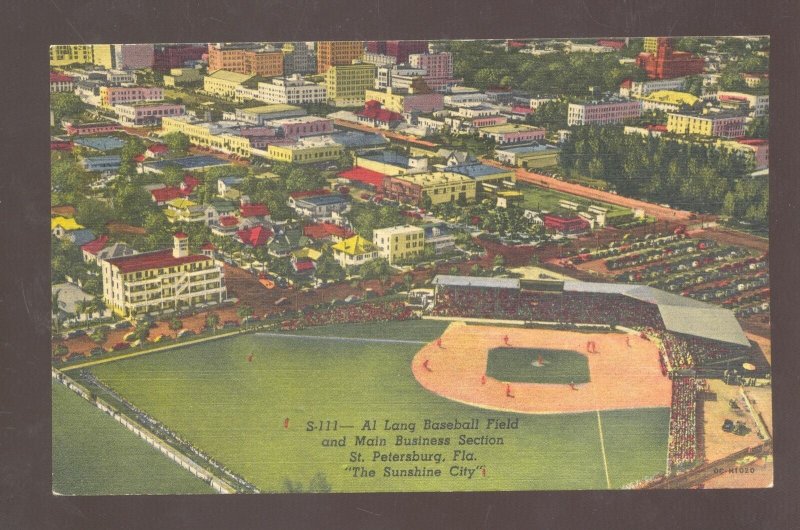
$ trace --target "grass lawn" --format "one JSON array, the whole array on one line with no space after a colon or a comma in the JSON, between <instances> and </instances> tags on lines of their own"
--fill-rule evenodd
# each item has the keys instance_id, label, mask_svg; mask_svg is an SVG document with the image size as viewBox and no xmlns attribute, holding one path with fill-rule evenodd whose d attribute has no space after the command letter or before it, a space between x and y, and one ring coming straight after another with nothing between
<instances>
[{"instance_id":1,"label":"grass lawn","mask_svg":"<svg viewBox=\"0 0 800 530\"><path fill-rule=\"evenodd\" d=\"M585 383L590 381L588 362L586 357L574 351L530 348L501 347L490 349L488 353L486 374L500 381L509 382L554 384ZM537 366L540 356L543 366Z\"/></svg>"},{"instance_id":2,"label":"grass lawn","mask_svg":"<svg viewBox=\"0 0 800 530\"><path fill-rule=\"evenodd\" d=\"M173 462L111 418L62 385L54 382L52 390L53 428L53 491L65 495L183 494L188 493L215 493L213 489Z\"/></svg>"},{"instance_id":3,"label":"grass lawn","mask_svg":"<svg viewBox=\"0 0 800 530\"><path fill-rule=\"evenodd\" d=\"M559 200L566 200L577 203L584 206L592 205L596 205L604 208L608 208L610 216L614 216L615 212L625 213L629 210L607 203L592 201L584 198L550 189L544 188L539 186L520 184L519 189L524 195L521 207L532 209L536 211L544 210L551 211L560 211L564 209L559 206Z\"/></svg>"},{"instance_id":4,"label":"grass lawn","mask_svg":"<svg viewBox=\"0 0 800 530\"><path fill-rule=\"evenodd\" d=\"M287 481L307 487L312 476L321 471L334 492L596 489L607 488L596 413L537 416L495 413L456 403L423 390L408 368L417 349L443 332L447 322L416 321L311 328L291 334L247 334L93 367L92 371L112 388L265 492L287 491ZM666 454L668 409L656 413L637 411L620 413L620 426L636 434L654 433L640 446L617 434L614 457L609 453L610 480L613 487L662 471ZM442 463L374 461L374 451L399 454L440 454ZM441 477L384 477L386 466L406 470L415 466L441 470ZM424 430L425 419L441 422L479 420L480 430ZM396 446L396 436L448 438L449 445ZM503 445L459 445L459 436L503 438ZM375 478L355 478L349 467L360 452L364 468L375 471ZM485 429L488 418L518 419L518 429ZM384 447L355 446L357 434L387 440ZM385 421L414 424L414 431L385 431ZM475 454L474 461L454 461L453 449L467 450ZM451 475L460 465L476 471L471 478ZM363 430L366 421L375 421L375 431ZM346 444L342 446L324 446L330 440ZM629 468L626 463L631 454L636 466ZM485 477L477 466L485 466Z\"/></svg>"}]
</instances>

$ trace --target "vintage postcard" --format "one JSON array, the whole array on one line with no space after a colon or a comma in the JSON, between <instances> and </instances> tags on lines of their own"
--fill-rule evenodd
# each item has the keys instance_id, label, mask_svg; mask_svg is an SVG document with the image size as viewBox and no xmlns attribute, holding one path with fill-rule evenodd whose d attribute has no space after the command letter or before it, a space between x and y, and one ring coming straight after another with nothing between
<instances>
[{"instance_id":1,"label":"vintage postcard","mask_svg":"<svg viewBox=\"0 0 800 530\"><path fill-rule=\"evenodd\" d=\"M260 42L52 45L50 51L52 354L52 493L59 495L396 492L763 488L773 483L769 251L769 36L628 37L596 39Z\"/></svg>"}]
</instances>

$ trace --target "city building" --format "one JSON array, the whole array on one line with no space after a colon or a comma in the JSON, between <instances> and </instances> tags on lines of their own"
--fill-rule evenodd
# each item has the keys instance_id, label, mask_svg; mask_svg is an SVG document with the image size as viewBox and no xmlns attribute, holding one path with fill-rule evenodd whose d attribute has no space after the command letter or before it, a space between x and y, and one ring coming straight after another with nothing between
<instances>
[{"instance_id":1,"label":"city building","mask_svg":"<svg viewBox=\"0 0 800 530\"><path fill-rule=\"evenodd\" d=\"M331 250L334 258L341 267L345 268L358 266L378 258L379 256L379 249L370 241L358 235L354 235L331 246Z\"/></svg>"},{"instance_id":2,"label":"city building","mask_svg":"<svg viewBox=\"0 0 800 530\"><path fill-rule=\"evenodd\" d=\"M175 117L185 115L185 106L181 104L171 103L149 102L138 102L140 103L119 104L113 107L121 124L128 127L151 126L160 126L164 117Z\"/></svg>"},{"instance_id":3,"label":"city building","mask_svg":"<svg viewBox=\"0 0 800 530\"><path fill-rule=\"evenodd\" d=\"M516 179L515 170L511 168L498 167L481 163L477 161L465 161L464 163L448 165L442 168L442 171L453 173L464 176L476 183L476 192L482 194L495 194L498 190L515 188Z\"/></svg>"},{"instance_id":4,"label":"city building","mask_svg":"<svg viewBox=\"0 0 800 530\"><path fill-rule=\"evenodd\" d=\"M147 101L160 101L164 99L164 90L160 87L132 86L101 86L99 90L100 100L101 105L107 108L111 108L117 105Z\"/></svg>"},{"instance_id":5,"label":"city building","mask_svg":"<svg viewBox=\"0 0 800 530\"><path fill-rule=\"evenodd\" d=\"M208 122L189 116L162 117L161 124L163 134L178 132L185 134L193 145L211 149L224 153L247 157L251 156L252 147L250 138L246 135L247 131L254 129L246 124L242 124L238 122Z\"/></svg>"},{"instance_id":6,"label":"city building","mask_svg":"<svg viewBox=\"0 0 800 530\"><path fill-rule=\"evenodd\" d=\"M674 77L676 78L658 79L651 79L643 81L634 81L627 79L621 83L619 93L620 97L629 98L637 98L645 96L655 91L668 90L673 90L680 91L686 86L687 77Z\"/></svg>"},{"instance_id":7,"label":"city building","mask_svg":"<svg viewBox=\"0 0 800 530\"><path fill-rule=\"evenodd\" d=\"M98 66L102 66L103 68L110 69L115 68L115 55L111 44L94 44L92 47L92 63Z\"/></svg>"},{"instance_id":8,"label":"city building","mask_svg":"<svg viewBox=\"0 0 800 530\"><path fill-rule=\"evenodd\" d=\"M302 137L293 143L281 145L277 144L270 144L262 156L272 160L288 163L306 164L333 161L338 159L343 155L344 151L343 147L329 136L320 136Z\"/></svg>"},{"instance_id":9,"label":"city building","mask_svg":"<svg viewBox=\"0 0 800 530\"><path fill-rule=\"evenodd\" d=\"M223 271L211 257L201 254L190 254L188 236L179 232L173 236L173 248L107 259L101 266L103 285L103 299L109 309L121 317L134 317L138 315L180 310L202 304L222 303L226 296Z\"/></svg>"},{"instance_id":10,"label":"city building","mask_svg":"<svg viewBox=\"0 0 800 530\"><path fill-rule=\"evenodd\" d=\"M705 69L705 60L688 52L674 51L669 40L665 39L657 42L657 48L655 52L642 52L636 58L636 66L644 70L650 79L661 79L678 77L698 74L702 74Z\"/></svg>"},{"instance_id":11,"label":"city building","mask_svg":"<svg viewBox=\"0 0 800 530\"><path fill-rule=\"evenodd\" d=\"M405 225L373 230L373 243L378 249L380 256L387 259L391 265L401 261L406 261L411 260L421 255L424 250L424 231L421 227Z\"/></svg>"},{"instance_id":12,"label":"city building","mask_svg":"<svg viewBox=\"0 0 800 530\"><path fill-rule=\"evenodd\" d=\"M354 166L379 173L385 175L393 176L426 172L428 169L428 158L423 156L408 156L397 153L393 151L385 150L374 153L358 154L354 157Z\"/></svg>"},{"instance_id":13,"label":"city building","mask_svg":"<svg viewBox=\"0 0 800 530\"><path fill-rule=\"evenodd\" d=\"M364 104L366 91L374 86L377 69L375 65L366 63L355 63L346 65L332 66L326 69L325 82L327 99L330 104L340 107L348 107L360 106Z\"/></svg>"},{"instance_id":14,"label":"city building","mask_svg":"<svg viewBox=\"0 0 800 530\"><path fill-rule=\"evenodd\" d=\"M93 172L110 173L118 171L121 165L121 157L118 155L105 155L107 156L85 157L80 162L84 170Z\"/></svg>"},{"instance_id":15,"label":"city building","mask_svg":"<svg viewBox=\"0 0 800 530\"><path fill-rule=\"evenodd\" d=\"M289 204L299 215L315 219L326 219L331 217L334 212L339 213L343 213L350 209L351 201L350 197L342 194L327 193L325 194L297 197L290 197Z\"/></svg>"},{"instance_id":16,"label":"city building","mask_svg":"<svg viewBox=\"0 0 800 530\"><path fill-rule=\"evenodd\" d=\"M568 106L568 113L567 122L569 126L579 125L608 124L620 123L627 119L637 118L641 115L642 109L642 103L639 101L630 101L612 98L611 99L599 101L590 101L583 103L570 103Z\"/></svg>"},{"instance_id":17,"label":"city building","mask_svg":"<svg viewBox=\"0 0 800 530\"><path fill-rule=\"evenodd\" d=\"M481 138L490 138L500 145L519 143L524 143L533 141L544 140L546 129L523 124L519 124L505 123L506 124L492 125L479 128L478 133Z\"/></svg>"},{"instance_id":18,"label":"city building","mask_svg":"<svg viewBox=\"0 0 800 530\"><path fill-rule=\"evenodd\" d=\"M199 70L194 68L173 68L169 70L169 74L163 76L163 82L166 87L174 87L194 84L198 84L202 82L202 77Z\"/></svg>"},{"instance_id":19,"label":"city building","mask_svg":"<svg viewBox=\"0 0 800 530\"><path fill-rule=\"evenodd\" d=\"M689 93L669 90L658 90L650 93L639 98L642 103L642 107L644 111L653 110L658 110L666 112L675 112L687 107L690 108L702 101L697 97Z\"/></svg>"},{"instance_id":20,"label":"city building","mask_svg":"<svg viewBox=\"0 0 800 530\"><path fill-rule=\"evenodd\" d=\"M93 62L93 52L92 45L51 45L49 49L49 61L51 66L67 66L73 64L88 64Z\"/></svg>"},{"instance_id":21,"label":"city building","mask_svg":"<svg viewBox=\"0 0 800 530\"><path fill-rule=\"evenodd\" d=\"M430 89L437 92L445 92L457 84L462 80L453 78L453 61L451 52L440 52L438 53L429 53L409 54L408 59L409 65L414 68L420 69L425 71L423 78Z\"/></svg>"},{"instance_id":22,"label":"city building","mask_svg":"<svg viewBox=\"0 0 800 530\"><path fill-rule=\"evenodd\" d=\"M746 116L740 112L732 111L723 111L719 112L684 112L668 114L667 131L676 134L691 134L705 136L713 136L729 138L736 138L744 136Z\"/></svg>"},{"instance_id":23,"label":"city building","mask_svg":"<svg viewBox=\"0 0 800 530\"><path fill-rule=\"evenodd\" d=\"M534 143L504 147L499 147L495 149L495 155L499 161L505 164L525 168L536 168L551 167L557 165L558 157L560 150L555 146L544 143L533 142Z\"/></svg>"},{"instance_id":24,"label":"city building","mask_svg":"<svg viewBox=\"0 0 800 530\"><path fill-rule=\"evenodd\" d=\"M375 128L390 129L394 128L404 121L403 115L383 108L380 102L373 100L367 100L363 109L356 113L358 123L363 123Z\"/></svg>"},{"instance_id":25,"label":"city building","mask_svg":"<svg viewBox=\"0 0 800 530\"><path fill-rule=\"evenodd\" d=\"M444 108L444 99L442 94L433 92L426 86L421 78L416 78L409 89L387 88L382 90L370 89L366 90L364 98L368 101L372 100L377 101L386 109L393 112L402 113L416 111L423 113L430 113Z\"/></svg>"},{"instance_id":26,"label":"city building","mask_svg":"<svg viewBox=\"0 0 800 530\"><path fill-rule=\"evenodd\" d=\"M68 135L88 135L109 133L117 131L120 129L120 125L112 122L92 122L82 123L71 121L64 121L63 125Z\"/></svg>"},{"instance_id":27,"label":"city building","mask_svg":"<svg viewBox=\"0 0 800 530\"><path fill-rule=\"evenodd\" d=\"M355 60L361 59L364 52L364 41L320 41L316 43L317 59L317 73L326 74L331 67L349 65Z\"/></svg>"},{"instance_id":28,"label":"city building","mask_svg":"<svg viewBox=\"0 0 800 530\"><path fill-rule=\"evenodd\" d=\"M247 74L223 70L212 71L212 72L203 78L203 90L207 93L229 99L236 99L236 89L255 76L252 74Z\"/></svg>"},{"instance_id":29,"label":"city building","mask_svg":"<svg viewBox=\"0 0 800 530\"><path fill-rule=\"evenodd\" d=\"M718 91L716 95L717 99L724 108L728 108L739 109L744 108L745 111L752 112L753 117L767 116L769 113L769 94L754 94L732 91Z\"/></svg>"},{"instance_id":30,"label":"city building","mask_svg":"<svg viewBox=\"0 0 800 530\"><path fill-rule=\"evenodd\" d=\"M430 199L431 206L448 202L464 204L475 201L477 185L475 180L461 174L437 171L432 172L390 176L384 179L383 188L383 194L389 198L403 203L416 205L421 207L425 205L426 197Z\"/></svg>"},{"instance_id":31,"label":"city building","mask_svg":"<svg viewBox=\"0 0 800 530\"><path fill-rule=\"evenodd\" d=\"M316 55L313 49L306 42L295 42L293 43L284 43L282 50L284 61L284 75L297 74L313 74L317 72Z\"/></svg>"},{"instance_id":32,"label":"city building","mask_svg":"<svg viewBox=\"0 0 800 530\"><path fill-rule=\"evenodd\" d=\"M313 103L324 103L326 100L326 89L324 85L311 82L304 79L298 74L294 74L288 77L282 77L274 78L266 82L262 82L258 83L258 100L271 104L290 104L295 105Z\"/></svg>"},{"instance_id":33,"label":"city building","mask_svg":"<svg viewBox=\"0 0 800 530\"><path fill-rule=\"evenodd\" d=\"M428 247L432 247L436 255L440 255L446 253L456 250L456 244L455 237L445 222L438 222L425 224L421 226L424 231L424 244Z\"/></svg>"},{"instance_id":34,"label":"city building","mask_svg":"<svg viewBox=\"0 0 800 530\"><path fill-rule=\"evenodd\" d=\"M266 121L265 125L276 129L279 135L285 138L297 138L307 136L312 136L332 133L334 130L333 120L321 117L310 115Z\"/></svg>"},{"instance_id":35,"label":"city building","mask_svg":"<svg viewBox=\"0 0 800 530\"><path fill-rule=\"evenodd\" d=\"M200 60L208 51L207 45L187 44L172 44L168 45L156 45L154 49L153 70L164 73L168 73L171 69L184 67L187 63Z\"/></svg>"},{"instance_id":36,"label":"city building","mask_svg":"<svg viewBox=\"0 0 800 530\"><path fill-rule=\"evenodd\" d=\"M274 120L303 116L307 113L302 107L280 103L271 104L248 108L237 108L234 113L233 118L244 123L259 126L263 126L268 122Z\"/></svg>"},{"instance_id":37,"label":"city building","mask_svg":"<svg viewBox=\"0 0 800 530\"><path fill-rule=\"evenodd\" d=\"M114 46L115 63L116 68L133 70L138 69L152 68L155 60L155 46L152 44L119 44Z\"/></svg>"},{"instance_id":38,"label":"city building","mask_svg":"<svg viewBox=\"0 0 800 530\"><path fill-rule=\"evenodd\" d=\"M65 92L73 92L75 85L74 79L72 77L59 73L51 72L49 77L50 93Z\"/></svg>"},{"instance_id":39,"label":"city building","mask_svg":"<svg viewBox=\"0 0 800 530\"><path fill-rule=\"evenodd\" d=\"M371 53L389 56L395 59L397 64L408 62L410 54L424 54L428 52L428 41L398 40L391 40L389 41L368 41L366 44L366 50Z\"/></svg>"},{"instance_id":40,"label":"city building","mask_svg":"<svg viewBox=\"0 0 800 530\"><path fill-rule=\"evenodd\" d=\"M219 70L224 70L237 73L270 77L283 75L284 59L283 52L269 45L244 43L230 44L217 43L208 45L208 71L213 72Z\"/></svg>"},{"instance_id":41,"label":"city building","mask_svg":"<svg viewBox=\"0 0 800 530\"><path fill-rule=\"evenodd\" d=\"M582 217L577 215L570 217L566 217L553 214L543 214L541 217L546 230L560 234L567 235L571 235L583 233L590 231L591 227L590 222Z\"/></svg>"}]
</instances>

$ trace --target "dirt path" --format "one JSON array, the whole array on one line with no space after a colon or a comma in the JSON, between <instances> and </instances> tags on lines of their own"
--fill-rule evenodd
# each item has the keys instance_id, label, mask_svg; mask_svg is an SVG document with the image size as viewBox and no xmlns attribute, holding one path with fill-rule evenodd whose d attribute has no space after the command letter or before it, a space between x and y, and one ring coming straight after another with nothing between
<instances>
[{"instance_id":1,"label":"dirt path","mask_svg":"<svg viewBox=\"0 0 800 530\"><path fill-rule=\"evenodd\" d=\"M412 371L420 384L428 390L451 400L486 409L531 414L549 414L591 412L602 410L662 407L669 407L671 403L671 383L661 372L658 360L658 350L655 344L634 335L630 336L631 347L627 347L625 334L592 334L567 331L486 326L469 326L462 322L453 322L442 335L442 348L433 342L421 348L412 361ZM511 383L513 398L506 395L507 383L485 375L489 348L501 346L504 335L509 337L511 346L548 349L571 349L588 357L591 382L575 386L577 391L563 384ZM600 354L585 354L586 343L591 340L595 341ZM429 370L423 365L427 359Z\"/></svg>"}]
</instances>

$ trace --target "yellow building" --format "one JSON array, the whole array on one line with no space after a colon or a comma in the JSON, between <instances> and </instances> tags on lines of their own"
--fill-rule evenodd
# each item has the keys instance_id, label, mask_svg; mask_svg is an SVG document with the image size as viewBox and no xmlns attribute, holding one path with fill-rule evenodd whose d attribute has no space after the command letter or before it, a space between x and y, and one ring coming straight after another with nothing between
<instances>
[{"instance_id":1,"label":"yellow building","mask_svg":"<svg viewBox=\"0 0 800 530\"><path fill-rule=\"evenodd\" d=\"M49 51L50 66L65 66L79 63L81 64L93 62L93 45L51 45Z\"/></svg>"},{"instance_id":2,"label":"yellow building","mask_svg":"<svg viewBox=\"0 0 800 530\"><path fill-rule=\"evenodd\" d=\"M685 112L681 113L668 113L667 131L676 134L691 134L703 136L712 136L732 138L744 136L745 128L745 116L735 112L710 112L706 113L694 112Z\"/></svg>"},{"instance_id":3,"label":"yellow building","mask_svg":"<svg viewBox=\"0 0 800 530\"><path fill-rule=\"evenodd\" d=\"M101 45L92 45L93 51L93 64L103 67L107 69L111 69L115 67L115 62L113 45L107 44L103 44Z\"/></svg>"},{"instance_id":4,"label":"yellow building","mask_svg":"<svg viewBox=\"0 0 800 530\"><path fill-rule=\"evenodd\" d=\"M173 248L103 260L101 267L103 284L103 299L109 309L119 316L126 317L189 308L198 304L212 304L224 302L226 295L223 269L209 256L189 253L188 236L179 232L173 238Z\"/></svg>"},{"instance_id":5,"label":"yellow building","mask_svg":"<svg viewBox=\"0 0 800 530\"><path fill-rule=\"evenodd\" d=\"M406 225L373 230L373 244L378 247L381 257L386 258L391 264L401 261L406 261L411 260L421 255L424 250L424 231L421 227Z\"/></svg>"},{"instance_id":6,"label":"yellow building","mask_svg":"<svg viewBox=\"0 0 800 530\"><path fill-rule=\"evenodd\" d=\"M667 112L679 111L682 107L692 107L700 101L699 98L689 93L670 90L658 90L640 98L643 110L661 110Z\"/></svg>"},{"instance_id":7,"label":"yellow building","mask_svg":"<svg viewBox=\"0 0 800 530\"><path fill-rule=\"evenodd\" d=\"M364 50L364 41L321 41L316 43L317 53L317 73L326 73L331 67L351 64L353 60L359 59L363 56Z\"/></svg>"},{"instance_id":8,"label":"yellow building","mask_svg":"<svg viewBox=\"0 0 800 530\"><path fill-rule=\"evenodd\" d=\"M201 121L188 116L181 116L177 117L162 117L162 130L163 134L178 132L185 134L193 145L205 147L221 152L250 158L252 151L251 145L248 138L227 132L225 128L217 123Z\"/></svg>"},{"instance_id":9,"label":"yellow building","mask_svg":"<svg viewBox=\"0 0 800 530\"><path fill-rule=\"evenodd\" d=\"M657 53L659 45L663 42L670 40L666 37L645 37L643 44L643 51L647 53Z\"/></svg>"},{"instance_id":10,"label":"yellow building","mask_svg":"<svg viewBox=\"0 0 800 530\"><path fill-rule=\"evenodd\" d=\"M329 102L335 106L363 106L366 100L365 95L366 91L374 86L377 70L376 65L364 63L356 63L351 65L333 66L328 69L325 76L326 93Z\"/></svg>"},{"instance_id":11,"label":"yellow building","mask_svg":"<svg viewBox=\"0 0 800 530\"><path fill-rule=\"evenodd\" d=\"M243 83L254 77L252 74L244 74L222 70L217 70L204 77L203 82L203 89L207 93L229 99L235 99L237 87L241 87Z\"/></svg>"},{"instance_id":12,"label":"yellow building","mask_svg":"<svg viewBox=\"0 0 800 530\"><path fill-rule=\"evenodd\" d=\"M257 150L253 152L272 160L288 163L304 164L336 160L342 156L344 149L341 145L335 142L329 137L310 137L302 138L293 144L287 145L269 145L266 151Z\"/></svg>"},{"instance_id":13,"label":"yellow building","mask_svg":"<svg viewBox=\"0 0 800 530\"><path fill-rule=\"evenodd\" d=\"M192 68L174 68L170 70L169 75L164 75L163 78L164 86L170 86L174 87L176 86L200 82L201 78L199 70Z\"/></svg>"},{"instance_id":14,"label":"yellow building","mask_svg":"<svg viewBox=\"0 0 800 530\"><path fill-rule=\"evenodd\" d=\"M365 91L365 101L374 100L381 103L382 108L394 112L402 113L405 111L404 104L405 94L393 92L391 89L383 90L370 89Z\"/></svg>"},{"instance_id":15,"label":"yellow building","mask_svg":"<svg viewBox=\"0 0 800 530\"><path fill-rule=\"evenodd\" d=\"M358 235L341 241L331 247L334 259L344 268L362 265L379 257L379 249L372 243L368 240Z\"/></svg>"}]
</instances>

